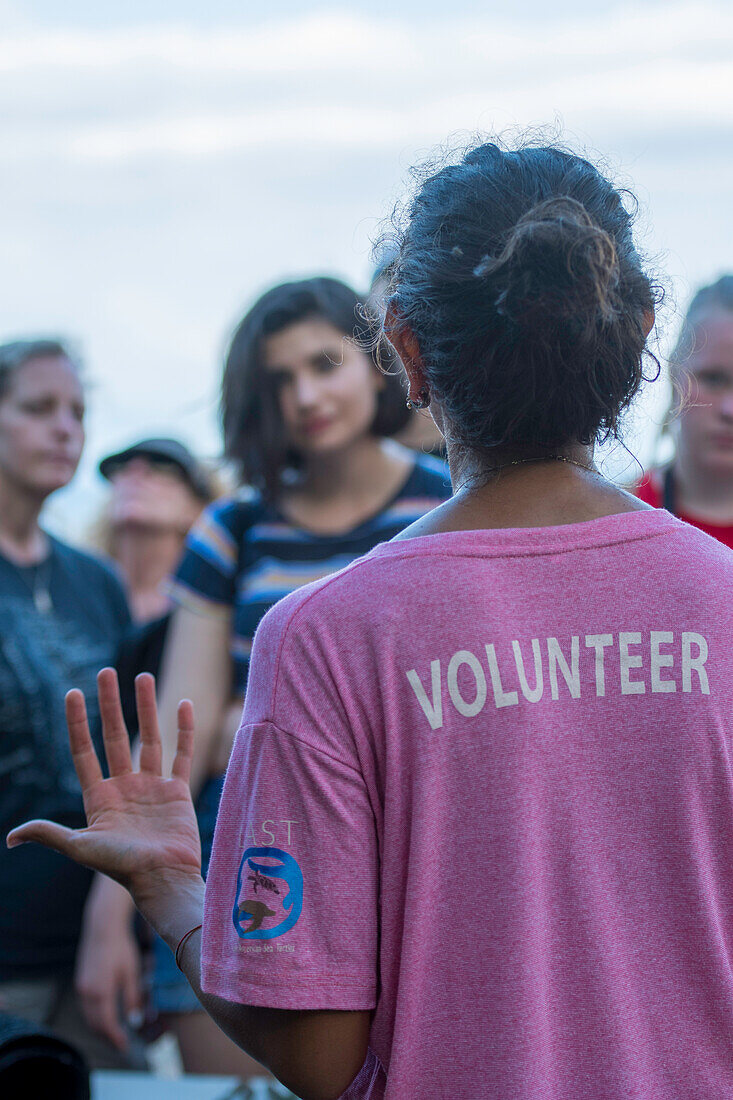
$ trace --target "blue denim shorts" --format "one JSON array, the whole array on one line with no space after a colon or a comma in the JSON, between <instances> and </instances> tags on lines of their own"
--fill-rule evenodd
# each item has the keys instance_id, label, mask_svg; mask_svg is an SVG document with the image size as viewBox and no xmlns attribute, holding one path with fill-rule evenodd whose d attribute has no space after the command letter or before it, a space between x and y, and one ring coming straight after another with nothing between
<instances>
[{"instance_id":1,"label":"blue denim shorts","mask_svg":"<svg viewBox=\"0 0 733 1100\"><path fill-rule=\"evenodd\" d=\"M151 1004L157 1013L188 1013L203 1010L184 975L177 967L173 954L163 940L155 935L152 947L153 960L149 992ZM202 873L206 878L212 849L215 825L224 781L224 774L207 780L196 801L196 812L200 834L202 854Z\"/></svg>"}]
</instances>

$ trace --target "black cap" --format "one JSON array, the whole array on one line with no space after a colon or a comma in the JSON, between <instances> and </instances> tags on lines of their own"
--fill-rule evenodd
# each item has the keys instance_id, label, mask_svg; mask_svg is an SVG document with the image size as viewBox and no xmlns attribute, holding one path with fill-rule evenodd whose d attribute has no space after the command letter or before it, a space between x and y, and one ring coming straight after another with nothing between
<instances>
[{"instance_id":1,"label":"black cap","mask_svg":"<svg viewBox=\"0 0 733 1100\"><path fill-rule=\"evenodd\" d=\"M137 456L163 459L178 465L185 479L197 495L207 502L213 495L211 480L205 468L181 442L172 438L153 438L140 441L121 451L107 456L100 461L98 468L101 475L109 479L125 464Z\"/></svg>"}]
</instances>

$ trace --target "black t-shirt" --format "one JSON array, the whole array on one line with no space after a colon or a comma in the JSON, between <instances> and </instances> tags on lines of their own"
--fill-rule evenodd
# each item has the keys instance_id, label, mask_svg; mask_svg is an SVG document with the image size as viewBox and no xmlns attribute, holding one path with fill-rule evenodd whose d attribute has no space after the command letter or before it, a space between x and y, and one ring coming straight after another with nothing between
<instances>
[{"instance_id":1,"label":"black t-shirt","mask_svg":"<svg viewBox=\"0 0 733 1100\"><path fill-rule=\"evenodd\" d=\"M139 673L148 672L158 678L162 661L163 652L171 619L170 612L159 618L142 624L133 624L123 639L117 654L115 664L117 670L123 714L128 731L132 737L137 734L138 724L135 691L135 678Z\"/></svg>"},{"instance_id":2,"label":"black t-shirt","mask_svg":"<svg viewBox=\"0 0 733 1100\"><path fill-rule=\"evenodd\" d=\"M52 539L50 557L37 568L18 568L0 554L0 827L2 831L0 850L0 981L44 976L70 969L73 964L84 903L91 879L89 871L34 843L9 851L3 841L8 830L30 818L44 817L75 828L85 824L80 789L70 755L64 713L64 695L72 687L81 688L86 696L92 734L99 748L101 736L96 690L96 672L111 663L130 616L122 586L111 570L91 556ZM53 606L46 612L37 610L32 596L42 572Z\"/></svg>"}]
</instances>

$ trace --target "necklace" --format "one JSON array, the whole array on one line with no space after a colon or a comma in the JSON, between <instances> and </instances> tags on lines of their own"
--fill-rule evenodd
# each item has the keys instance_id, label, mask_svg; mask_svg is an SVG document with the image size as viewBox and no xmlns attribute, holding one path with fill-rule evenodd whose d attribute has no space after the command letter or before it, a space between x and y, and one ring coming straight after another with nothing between
<instances>
[{"instance_id":1,"label":"necklace","mask_svg":"<svg viewBox=\"0 0 733 1100\"><path fill-rule=\"evenodd\" d=\"M566 463L600 476L595 466L582 463L562 455L548 455L534 458L517 459L493 467L489 470L469 478L460 485L456 492L469 491L487 484L491 479L492 475L502 470L524 464L558 461Z\"/></svg>"},{"instance_id":2,"label":"necklace","mask_svg":"<svg viewBox=\"0 0 733 1100\"><path fill-rule=\"evenodd\" d=\"M29 567L15 566L18 575L29 590L37 612L42 615L46 615L53 611L53 603L50 591L51 557L50 556L43 561L32 567L33 571L31 581L27 575L30 571Z\"/></svg>"},{"instance_id":3,"label":"necklace","mask_svg":"<svg viewBox=\"0 0 733 1100\"><path fill-rule=\"evenodd\" d=\"M547 461L559 461L576 466L590 472L597 472L594 466L581 463L566 456L560 455L550 455L535 458L517 459L491 468L491 473L507 468L523 464L546 462Z\"/></svg>"},{"instance_id":4,"label":"necklace","mask_svg":"<svg viewBox=\"0 0 733 1100\"><path fill-rule=\"evenodd\" d=\"M9 554L4 544L6 540L4 535L0 542L0 555L3 561L14 570L17 576L29 591L36 611L43 616L54 610L50 589L53 554L52 544L46 534L41 531L43 551L46 555L39 561L29 565L20 563L15 560L12 552Z\"/></svg>"},{"instance_id":5,"label":"necklace","mask_svg":"<svg viewBox=\"0 0 733 1100\"><path fill-rule=\"evenodd\" d=\"M51 564L50 556L46 561L36 567L34 574L34 579L32 592L34 605L39 614L45 615L53 611L53 602L51 597L49 584L50 580Z\"/></svg>"}]
</instances>

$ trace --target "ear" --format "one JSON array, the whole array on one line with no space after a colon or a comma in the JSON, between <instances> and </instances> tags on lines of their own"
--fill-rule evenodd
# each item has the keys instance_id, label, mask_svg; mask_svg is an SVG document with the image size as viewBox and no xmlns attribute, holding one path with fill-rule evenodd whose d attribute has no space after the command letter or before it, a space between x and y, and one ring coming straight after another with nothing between
<instances>
[{"instance_id":1,"label":"ear","mask_svg":"<svg viewBox=\"0 0 733 1100\"><path fill-rule=\"evenodd\" d=\"M410 393L418 393L427 387L424 366L418 342L412 330L396 310L394 300L391 299L387 307L384 324L385 334L397 353L405 369L408 379Z\"/></svg>"},{"instance_id":2,"label":"ear","mask_svg":"<svg viewBox=\"0 0 733 1100\"><path fill-rule=\"evenodd\" d=\"M652 308L644 312L643 319L643 328L645 339L648 337L655 322L655 310Z\"/></svg>"}]
</instances>

